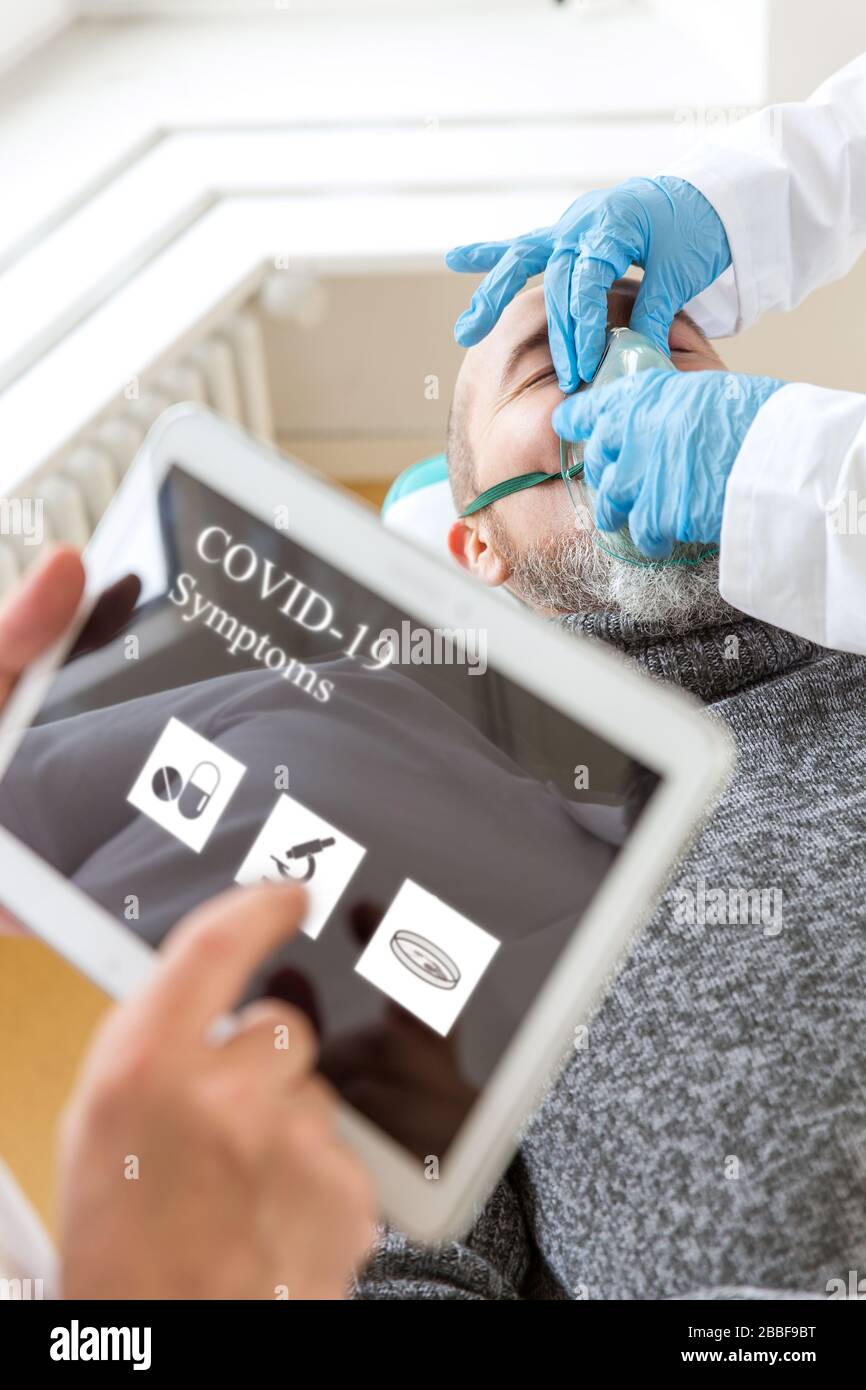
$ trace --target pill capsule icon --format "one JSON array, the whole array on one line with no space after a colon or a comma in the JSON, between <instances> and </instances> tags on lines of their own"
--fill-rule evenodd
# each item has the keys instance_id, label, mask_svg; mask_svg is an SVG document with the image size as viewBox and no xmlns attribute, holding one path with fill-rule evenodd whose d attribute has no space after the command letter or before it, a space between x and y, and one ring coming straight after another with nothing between
<instances>
[{"instance_id":1,"label":"pill capsule icon","mask_svg":"<svg viewBox=\"0 0 866 1390\"><path fill-rule=\"evenodd\" d=\"M179 812L187 819L197 819L205 810L220 782L220 774L218 768L211 762L204 761L197 764L182 790L177 804Z\"/></svg>"}]
</instances>

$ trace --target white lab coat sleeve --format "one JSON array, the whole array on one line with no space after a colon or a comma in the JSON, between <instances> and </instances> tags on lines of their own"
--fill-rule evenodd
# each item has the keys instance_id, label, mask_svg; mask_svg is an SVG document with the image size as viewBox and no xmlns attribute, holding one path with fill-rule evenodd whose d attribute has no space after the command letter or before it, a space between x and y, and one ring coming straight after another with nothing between
<instances>
[{"instance_id":1,"label":"white lab coat sleeve","mask_svg":"<svg viewBox=\"0 0 866 1390\"><path fill-rule=\"evenodd\" d=\"M742 611L827 646L866 654L866 396L801 384L788 384L773 395L758 412L745 438L727 483L721 536L720 587L723 598Z\"/></svg>"},{"instance_id":2,"label":"white lab coat sleeve","mask_svg":"<svg viewBox=\"0 0 866 1390\"><path fill-rule=\"evenodd\" d=\"M866 53L824 82L806 102L776 104L736 122L661 172L685 178L703 193L719 214L731 247L732 267L686 307L710 338L727 336L746 328L769 309L792 309L819 286L844 276L866 246Z\"/></svg>"}]
</instances>

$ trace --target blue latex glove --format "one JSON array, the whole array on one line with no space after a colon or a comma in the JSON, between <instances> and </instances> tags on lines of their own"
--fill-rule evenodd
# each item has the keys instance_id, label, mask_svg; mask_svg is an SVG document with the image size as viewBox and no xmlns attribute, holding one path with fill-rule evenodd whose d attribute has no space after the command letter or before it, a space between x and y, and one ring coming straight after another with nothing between
<instances>
[{"instance_id":1,"label":"blue latex glove","mask_svg":"<svg viewBox=\"0 0 866 1390\"><path fill-rule=\"evenodd\" d=\"M564 440L584 440L584 480L596 493L595 510L598 529L613 532L628 524L635 546L651 559L662 559L670 554L673 542L719 542L725 490L729 475L747 432L760 408L784 383L773 379L713 371L685 373L653 368L595 390L580 392L560 404L553 413L553 427Z\"/></svg>"},{"instance_id":2,"label":"blue latex glove","mask_svg":"<svg viewBox=\"0 0 866 1390\"><path fill-rule=\"evenodd\" d=\"M670 325L677 311L715 280L732 261L725 230L714 208L694 186L678 178L663 176L656 179L633 178L610 189L588 192L577 199L556 224L507 241L469 244L452 249L445 257L449 268L465 272L487 272L468 309L456 322L455 337L463 347L477 343L493 328L504 308L532 276L543 272L552 359L563 392L570 393L595 375L605 343L608 289L633 263L646 270L629 323L667 352Z\"/></svg>"}]
</instances>

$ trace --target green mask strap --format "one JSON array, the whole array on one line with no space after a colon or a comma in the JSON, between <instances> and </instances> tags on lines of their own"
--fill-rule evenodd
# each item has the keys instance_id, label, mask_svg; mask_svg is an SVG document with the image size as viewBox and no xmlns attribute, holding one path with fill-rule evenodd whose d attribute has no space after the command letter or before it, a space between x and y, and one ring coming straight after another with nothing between
<instances>
[{"instance_id":1,"label":"green mask strap","mask_svg":"<svg viewBox=\"0 0 866 1390\"><path fill-rule=\"evenodd\" d=\"M466 510L460 514L461 519L470 516L492 503L525 489L546 482L561 479L567 471L568 478L577 478L583 474L583 462L578 463L566 469L563 458L563 444L560 440L560 449L561 469L560 473L535 472L522 475L504 481L489 488L476 497Z\"/></svg>"},{"instance_id":2,"label":"green mask strap","mask_svg":"<svg viewBox=\"0 0 866 1390\"><path fill-rule=\"evenodd\" d=\"M547 481L555 480L561 478L559 473L534 472L515 477L499 483L489 488L477 496L467 508L460 514L461 518L465 518L474 514L490 504L520 491Z\"/></svg>"}]
</instances>

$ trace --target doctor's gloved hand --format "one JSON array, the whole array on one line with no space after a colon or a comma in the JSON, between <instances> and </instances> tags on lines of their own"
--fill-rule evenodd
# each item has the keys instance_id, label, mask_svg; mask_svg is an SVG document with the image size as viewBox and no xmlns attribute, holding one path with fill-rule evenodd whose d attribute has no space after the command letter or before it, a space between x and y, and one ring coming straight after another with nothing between
<instances>
[{"instance_id":1,"label":"doctor's gloved hand","mask_svg":"<svg viewBox=\"0 0 866 1390\"><path fill-rule=\"evenodd\" d=\"M613 532L627 524L636 548L654 560L668 557L674 542L719 542L727 479L748 431L761 406L785 383L773 379L713 371L684 373L652 368L595 390L579 392L560 404L553 413L553 427L564 440L584 440L584 480L596 492L595 513L598 529Z\"/></svg>"},{"instance_id":2,"label":"doctor's gloved hand","mask_svg":"<svg viewBox=\"0 0 866 1390\"><path fill-rule=\"evenodd\" d=\"M214 1039L211 1028L232 1009L263 962L300 926L306 899L298 885L263 885L226 892L193 912L169 937L155 972L143 988L108 1015L91 1047L62 1125L59 1164L61 1294L66 1299L336 1299L346 1295L353 1270L373 1242L373 1189L361 1164L336 1133L336 1096L314 1071L316 1042L305 1014L274 999L249 1004L235 1018L236 1029L224 1040Z\"/></svg>"},{"instance_id":3,"label":"doctor's gloved hand","mask_svg":"<svg viewBox=\"0 0 866 1390\"><path fill-rule=\"evenodd\" d=\"M725 230L714 208L694 186L677 177L632 178L612 188L585 193L572 204L556 224L504 241L460 245L446 254L446 263L455 271L487 273L455 327L455 338L465 348L477 343L493 328L504 308L532 276L543 272L551 354L562 392L575 392L580 381L590 381L596 372L605 343L608 289L634 263L645 271L629 324L667 352L669 329L675 314L691 299L709 286L731 264L730 250Z\"/></svg>"}]
</instances>

